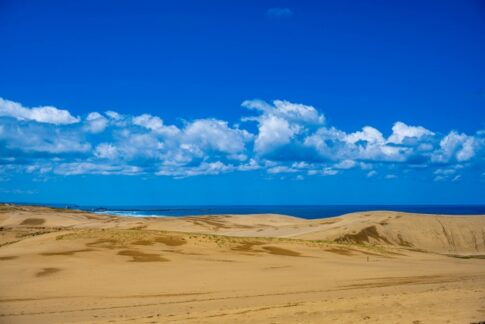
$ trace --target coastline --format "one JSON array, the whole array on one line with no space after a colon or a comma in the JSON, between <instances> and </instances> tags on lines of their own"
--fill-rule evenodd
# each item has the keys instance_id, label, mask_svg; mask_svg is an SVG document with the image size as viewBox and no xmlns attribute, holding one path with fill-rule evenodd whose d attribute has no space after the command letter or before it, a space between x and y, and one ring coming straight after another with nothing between
<instances>
[{"instance_id":1,"label":"coastline","mask_svg":"<svg viewBox=\"0 0 485 324\"><path fill-rule=\"evenodd\" d=\"M98 214L109 214L119 216L146 217L182 217L202 215L204 216L226 214L237 215L260 214L278 214L292 216L307 219L316 219L341 216L345 214L371 212L379 211L434 215L485 215L485 205L476 204L460 205L432 204L420 204L390 205L368 204L306 205L179 205L169 205L129 206L101 205L97 206L69 204L50 204L8 203L12 205L57 208L90 212Z\"/></svg>"}]
</instances>

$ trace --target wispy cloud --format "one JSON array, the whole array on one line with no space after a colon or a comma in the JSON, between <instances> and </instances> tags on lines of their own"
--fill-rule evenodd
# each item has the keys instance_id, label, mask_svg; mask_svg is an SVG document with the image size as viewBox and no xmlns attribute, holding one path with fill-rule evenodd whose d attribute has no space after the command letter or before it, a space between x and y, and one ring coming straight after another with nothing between
<instances>
[{"instance_id":1,"label":"wispy cloud","mask_svg":"<svg viewBox=\"0 0 485 324\"><path fill-rule=\"evenodd\" d=\"M294 14L292 10L288 8L283 8L275 7L267 10L266 15L270 17L281 18L287 18L293 16Z\"/></svg>"},{"instance_id":2,"label":"wispy cloud","mask_svg":"<svg viewBox=\"0 0 485 324\"><path fill-rule=\"evenodd\" d=\"M132 175L149 174L179 178L202 175L212 175L231 172L245 172L258 170L270 174L292 174L300 179L304 176L337 176L349 172L361 173L362 177L385 178L401 177L400 172L407 173L416 170L428 170L429 178L438 181L459 181L467 170L478 178L485 170L485 131L479 131L474 134L467 134L453 130L445 134L434 132L422 126L397 121L390 127L391 133L386 137L382 131L368 125L352 132L346 132L327 124L324 114L313 106L281 100L276 100L270 103L260 100L246 100L241 105L249 110L236 125L214 118L197 119L178 125L166 124L161 117L147 114L125 115L113 111L101 112L92 112L82 117L76 117L68 111L55 108L42 110L42 115L32 113L34 108L27 108L18 103L0 98L0 174L23 172L69 176L82 174L117 175ZM250 133L250 123L256 123L256 131Z\"/></svg>"}]
</instances>

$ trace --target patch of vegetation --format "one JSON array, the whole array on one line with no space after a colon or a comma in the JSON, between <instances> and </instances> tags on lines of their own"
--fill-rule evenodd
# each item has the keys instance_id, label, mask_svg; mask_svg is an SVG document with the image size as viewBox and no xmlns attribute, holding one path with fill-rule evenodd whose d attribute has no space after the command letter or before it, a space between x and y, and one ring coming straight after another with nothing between
<instances>
[{"instance_id":1,"label":"patch of vegetation","mask_svg":"<svg viewBox=\"0 0 485 324\"><path fill-rule=\"evenodd\" d=\"M397 236L399 243L399 245L407 247L414 247L414 245L410 242L407 241L402 238L401 234L398 234Z\"/></svg>"},{"instance_id":2,"label":"patch of vegetation","mask_svg":"<svg viewBox=\"0 0 485 324\"><path fill-rule=\"evenodd\" d=\"M337 254L346 256L350 256L354 254L350 249L344 248L328 248L330 249L325 249L326 252L329 252Z\"/></svg>"},{"instance_id":3,"label":"patch of vegetation","mask_svg":"<svg viewBox=\"0 0 485 324\"><path fill-rule=\"evenodd\" d=\"M0 247L6 246L12 244L22 241L20 240L15 240L13 241L5 242L0 244Z\"/></svg>"},{"instance_id":4,"label":"patch of vegetation","mask_svg":"<svg viewBox=\"0 0 485 324\"><path fill-rule=\"evenodd\" d=\"M44 268L44 269L36 274L37 277L41 277L53 274L58 272L62 269L56 268Z\"/></svg>"},{"instance_id":5,"label":"patch of vegetation","mask_svg":"<svg viewBox=\"0 0 485 324\"><path fill-rule=\"evenodd\" d=\"M234 250L232 251L247 252L259 252L261 251L254 250L253 247L265 244L264 242L258 241L245 241L247 242L242 242L242 243L230 249Z\"/></svg>"},{"instance_id":6,"label":"patch of vegetation","mask_svg":"<svg viewBox=\"0 0 485 324\"><path fill-rule=\"evenodd\" d=\"M123 250L117 253L119 254L117 255L128 256L132 257L132 262L166 262L171 260L164 258L157 254L151 254L133 250Z\"/></svg>"},{"instance_id":7,"label":"patch of vegetation","mask_svg":"<svg viewBox=\"0 0 485 324\"><path fill-rule=\"evenodd\" d=\"M161 243L171 247L175 247L186 244L190 241L192 245L196 246L203 242L206 244L214 244L220 248L249 253L272 253L268 250L257 246L266 245L271 245L286 244L327 249L327 248L346 249L365 254L386 257L390 255L403 255L395 252L389 251L389 247L367 242L357 243L347 240L343 240L339 242L324 240L308 240L296 238L260 237L242 237L190 232L172 232L156 230L109 229L84 229L80 230L73 230L69 233L57 236L56 240L73 239L87 239L93 241L86 244L87 247L94 248L126 249L136 243L144 243L138 245L144 245L150 242Z\"/></svg>"},{"instance_id":8,"label":"patch of vegetation","mask_svg":"<svg viewBox=\"0 0 485 324\"><path fill-rule=\"evenodd\" d=\"M485 259L485 255L463 255L449 254L446 256L455 257L453 258L468 259Z\"/></svg>"},{"instance_id":9,"label":"patch of vegetation","mask_svg":"<svg viewBox=\"0 0 485 324\"><path fill-rule=\"evenodd\" d=\"M155 238L154 242L162 243L169 246L180 246L186 244L187 242L183 237L171 235L164 235L166 236L162 236Z\"/></svg>"},{"instance_id":10,"label":"patch of vegetation","mask_svg":"<svg viewBox=\"0 0 485 324\"><path fill-rule=\"evenodd\" d=\"M95 251L92 249L81 249L77 250L62 251L56 252L47 252L41 253L41 255L46 256L62 256L73 255L76 253L82 252L86 252Z\"/></svg>"},{"instance_id":11,"label":"patch of vegetation","mask_svg":"<svg viewBox=\"0 0 485 324\"><path fill-rule=\"evenodd\" d=\"M138 240L133 242L130 244L137 245L141 245L146 246L153 245L154 243L153 241L147 240Z\"/></svg>"},{"instance_id":12,"label":"patch of vegetation","mask_svg":"<svg viewBox=\"0 0 485 324\"><path fill-rule=\"evenodd\" d=\"M36 226L41 225L45 223L45 219L41 218L26 218L19 224L22 225L27 225Z\"/></svg>"},{"instance_id":13,"label":"patch of vegetation","mask_svg":"<svg viewBox=\"0 0 485 324\"><path fill-rule=\"evenodd\" d=\"M16 235L17 238L21 238L32 237L47 234L53 232L49 230L43 230L45 231L27 232L21 232L17 234Z\"/></svg>"},{"instance_id":14,"label":"patch of vegetation","mask_svg":"<svg viewBox=\"0 0 485 324\"><path fill-rule=\"evenodd\" d=\"M339 243L355 243L359 244L364 243L371 243L370 238L380 242L383 242L388 244L392 244L387 238L379 234L375 225L369 226L354 234L346 234L334 240Z\"/></svg>"},{"instance_id":15,"label":"patch of vegetation","mask_svg":"<svg viewBox=\"0 0 485 324\"><path fill-rule=\"evenodd\" d=\"M288 256L292 256L297 257L295 256L300 256L302 255L298 252L283 248L271 246L264 246L266 247L262 247L262 249L268 251L270 254Z\"/></svg>"}]
</instances>

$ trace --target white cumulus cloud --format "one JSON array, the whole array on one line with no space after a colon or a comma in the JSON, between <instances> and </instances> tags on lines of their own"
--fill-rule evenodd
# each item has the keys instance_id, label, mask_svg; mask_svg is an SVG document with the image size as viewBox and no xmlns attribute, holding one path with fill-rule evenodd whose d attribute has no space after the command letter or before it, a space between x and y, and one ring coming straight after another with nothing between
<instances>
[{"instance_id":1,"label":"white cumulus cloud","mask_svg":"<svg viewBox=\"0 0 485 324\"><path fill-rule=\"evenodd\" d=\"M437 181L456 181L469 178L471 174L483 174L485 169L485 130L473 134L451 131L447 134L440 134L418 125L411 126L399 121L392 125L392 132L367 125L359 130L342 130L325 124L325 115L312 106L277 99L270 103L260 100L247 100L241 105L249 110L249 117L244 117L234 123L214 118L187 120L173 124L165 122L162 117L150 114L120 114L112 110L104 112L91 112L82 119L74 116L68 111L49 106L27 108L18 103L0 98L0 170L46 174L51 173L63 175L92 174L153 174L178 178L207 174L212 175L230 172L263 172L271 174L293 174L292 179L308 175L333 176L350 172L360 172L368 177L389 178L408 175L412 170L428 170L428 177ZM383 133L391 133L387 138Z\"/></svg>"},{"instance_id":2,"label":"white cumulus cloud","mask_svg":"<svg viewBox=\"0 0 485 324\"><path fill-rule=\"evenodd\" d=\"M424 136L432 136L435 134L422 126L409 126L402 122L397 121L392 128L392 133L387 142L398 144L402 144L406 138L414 139L418 139Z\"/></svg>"},{"instance_id":3,"label":"white cumulus cloud","mask_svg":"<svg viewBox=\"0 0 485 324\"><path fill-rule=\"evenodd\" d=\"M474 137L467 135L463 133L459 133L455 131L451 131L449 134L442 138L439 144L440 145L440 149L433 153L433 160L436 162L442 162L446 163L455 160L461 162L467 161L475 156L475 150L476 142Z\"/></svg>"},{"instance_id":4,"label":"white cumulus cloud","mask_svg":"<svg viewBox=\"0 0 485 324\"><path fill-rule=\"evenodd\" d=\"M99 133L103 131L104 131L108 124L108 119L99 113L97 112L90 112L86 118L85 123L85 130L92 133Z\"/></svg>"},{"instance_id":5,"label":"white cumulus cloud","mask_svg":"<svg viewBox=\"0 0 485 324\"><path fill-rule=\"evenodd\" d=\"M258 100L247 100L242 103L242 107L258 111L262 114L254 117L247 117L243 119L247 121L257 121L259 131L255 141L255 151L261 154L268 153L280 147L290 143L297 135L306 133L311 128L323 124L325 120L324 115L319 113L314 107L306 105L294 103L282 100L275 100L272 105L264 101Z\"/></svg>"},{"instance_id":6,"label":"white cumulus cloud","mask_svg":"<svg viewBox=\"0 0 485 324\"><path fill-rule=\"evenodd\" d=\"M72 116L69 111L60 109L50 106L44 106L29 108L23 106L19 103L1 98L0 99L0 116L11 117L20 120L26 120L35 121L41 123L46 123L60 125L78 123L81 118Z\"/></svg>"}]
</instances>

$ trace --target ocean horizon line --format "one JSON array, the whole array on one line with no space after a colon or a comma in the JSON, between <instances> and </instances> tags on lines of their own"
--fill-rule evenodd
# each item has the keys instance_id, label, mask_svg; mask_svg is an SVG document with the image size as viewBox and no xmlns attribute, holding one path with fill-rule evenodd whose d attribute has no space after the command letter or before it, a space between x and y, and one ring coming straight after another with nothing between
<instances>
[{"instance_id":1,"label":"ocean horizon line","mask_svg":"<svg viewBox=\"0 0 485 324\"><path fill-rule=\"evenodd\" d=\"M254 214L279 214L310 219L333 217L355 212L387 211L417 213L422 214L465 215L485 215L485 204L333 204L311 205L274 205L270 204L264 205L188 205L119 205L101 204L97 205L32 203L7 202L7 204L41 206L57 208L64 208L102 214L137 217L166 217L212 215L229 214L241 215Z\"/></svg>"}]
</instances>

